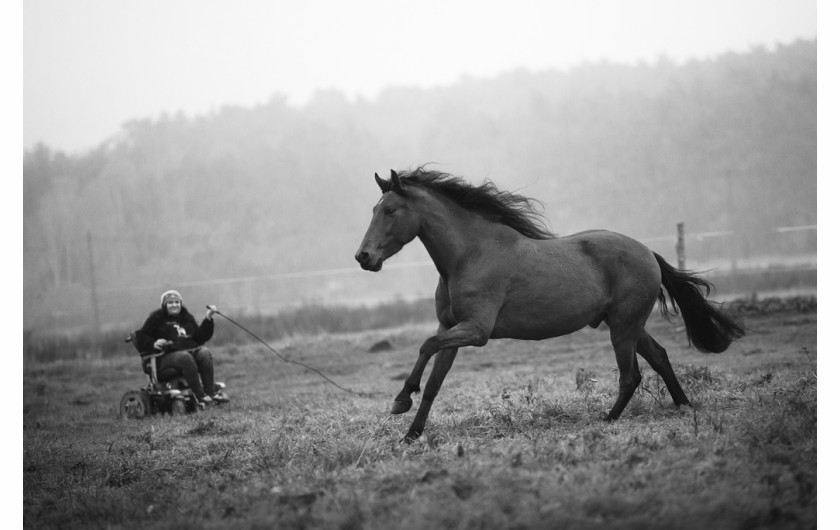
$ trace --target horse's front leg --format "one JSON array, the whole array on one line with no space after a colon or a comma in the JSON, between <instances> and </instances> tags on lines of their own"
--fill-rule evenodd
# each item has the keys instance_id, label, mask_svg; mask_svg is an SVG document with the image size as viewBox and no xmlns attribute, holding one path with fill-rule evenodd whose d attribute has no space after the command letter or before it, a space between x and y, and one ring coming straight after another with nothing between
<instances>
[{"instance_id":1,"label":"horse's front leg","mask_svg":"<svg viewBox=\"0 0 840 530\"><path fill-rule=\"evenodd\" d=\"M420 349L420 353L412 371L405 381L403 388L396 397L391 408L391 414L402 414L410 410L413 404L411 395L420 391L420 383L426 366L430 359L439 351L447 347L463 345L475 345L480 346L486 343L489 337L489 332L482 331L482 327L471 321L465 321L449 329L440 324L436 335L427 339Z\"/></svg>"},{"instance_id":2,"label":"horse's front leg","mask_svg":"<svg viewBox=\"0 0 840 530\"><path fill-rule=\"evenodd\" d=\"M423 396L416 415L407 433L403 439L404 443L411 443L420 437L424 429L427 418L433 402L437 395L447 374L453 363L458 350L457 348L448 348L440 351L437 355L432 371L424 389Z\"/></svg>"},{"instance_id":3,"label":"horse's front leg","mask_svg":"<svg viewBox=\"0 0 840 530\"><path fill-rule=\"evenodd\" d=\"M420 356L426 355L431 356L438 351L449 348L457 348L467 346L483 346L488 342L492 329L492 325L485 324L480 321L472 319L466 319L449 329L443 330L439 330L437 334L427 339L420 348Z\"/></svg>"},{"instance_id":4,"label":"horse's front leg","mask_svg":"<svg viewBox=\"0 0 840 530\"><path fill-rule=\"evenodd\" d=\"M433 354L427 355L419 355L412 371L405 381L403 388L396 397L391 408L391 414L402 414L410 410L413 403L411 396L414 393L420 391L420 384L423 373L428 362Z\"/></svg>"},{"instance_id":5,"label":"horse's front leg","mask_svg":"<svg viewBox=\"0 0 840 530\"><path fill-rule=\"evenodd\" d=\"M409 443L417 439L423 432L430 409L455 358L458 348L462 346L482 346L488 342L490 334L490 327L473 320L466 320L449 329L445 330L439 328L438 334L426 340L420 350L420 357L417 364L420 365L420 359L428 359L437 352L439 352L424 391L422 400L415 417L403 441Z\"/></svg>"}]
</instances>

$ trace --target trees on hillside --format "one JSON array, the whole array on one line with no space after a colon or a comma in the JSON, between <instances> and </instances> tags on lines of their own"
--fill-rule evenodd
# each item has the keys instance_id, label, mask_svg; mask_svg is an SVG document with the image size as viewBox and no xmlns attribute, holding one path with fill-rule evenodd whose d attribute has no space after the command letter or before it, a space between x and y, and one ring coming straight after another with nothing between
<instances>
[{"instance_id":1,"label":"trees on hillside","mask_svg":"<svg viewBox=\"0 0 840 530\"><path fill-rule=\"evenodd\" d=\"M88 284L86 233L94 240L99 281L109 286L148 283L170 274L173 262L194 280L353 266L352 255L366 226L377 191L371 173L411 167L430 162L479 184L484 178L542 201L552 229L560 234L601 226L640 236L668 234L678 219L695 231L720 230L735 226L750 233L753 246L770 245L761 240L769 227L816 223L816 41L800 43L676 65L664 59L653 65L590 64L565 72L512 72L489 80L466 79L451 87L434 89L392 88L373 101L350 101L339 93L322 93L303 109L291 108L281 96L255 108L225 107L209 115L189 119L180 115L128 122L118 136L87 154L66 155L41 144L24 154L24 292L33 305L51 290Z\"/></svg>"}]
</instances>

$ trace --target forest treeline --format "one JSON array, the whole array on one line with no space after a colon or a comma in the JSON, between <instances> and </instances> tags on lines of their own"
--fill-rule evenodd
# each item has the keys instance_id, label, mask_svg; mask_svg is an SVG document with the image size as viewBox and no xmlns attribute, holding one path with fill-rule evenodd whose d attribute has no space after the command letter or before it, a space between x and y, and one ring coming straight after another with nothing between
<instances>
[{"instance_id":1,"label":"forest treeline","mask_svg":"<svg viewBox=\"0 0 840 530\"><path fill-rule=\"evenodd\" d=\"M783 253L772 233L775 227L817 224L817 42L803 41L677 65L665 57L651 65L587 64L565 71L514 71L489 79L464 78L449 86L432 89L392 87L373 99L350 99L336 91L319 92L304 108L292 107L281 94L253 107L227 106L199 116L170 115L134 120L88 153L64 153L42 144L23 153L23 252L24 328L49 325L59 313L90 312L92 281L102 290L131 286L172 284L356 266L352 258L379 194L372 175L432 163L435 169L456 174L475 184L491 178L498 186L541 200L550 229L561 235L588 228L609 228L640 238L672 233L675 221L684 221L690 232L736 230L741 253Z\"/></svg>"}]
</instances>

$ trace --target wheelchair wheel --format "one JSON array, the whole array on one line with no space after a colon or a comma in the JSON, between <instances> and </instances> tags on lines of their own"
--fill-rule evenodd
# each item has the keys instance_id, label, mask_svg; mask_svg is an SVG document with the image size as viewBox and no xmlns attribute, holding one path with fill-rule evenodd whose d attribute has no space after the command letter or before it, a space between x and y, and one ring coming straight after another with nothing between
<instances>
[{"instance_id":1,"label":"wheelchair wheel","mask_svg":"<svg viewBox=\"0 0 840 530\"><path fill-rule=\"evenodd\" d=\"M151 414L151 407L149 397L145 392L139 391L128 391L122 398L120 404L120 416L124 419L139 419Z\"/></svg>"},{"instance_id":2,"label":"wheelchair wheel","mask_svg":"<svg viewBox=\"0 0 840 530\"><path fill-rule=\"evenodd\" d=\"M182 399L173 399L171 405L171 414L174 416L182 415L186 414L186 402Z\"/></svg>"}]
</instances>

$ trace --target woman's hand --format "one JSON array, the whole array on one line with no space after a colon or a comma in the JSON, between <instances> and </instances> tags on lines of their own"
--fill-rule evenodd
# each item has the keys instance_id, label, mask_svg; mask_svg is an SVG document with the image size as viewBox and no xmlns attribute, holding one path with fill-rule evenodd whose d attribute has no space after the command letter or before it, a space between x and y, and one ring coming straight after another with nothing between
<instances>
[{"instance_id":1,"label":"woman's hand","mask_svg":"<svg viewBox=\"0 0 840 530\"><path fill-rule=\"evenodd\" d=\"M157 339L154 343L154 349L162 351L166 348L165 347L171 344L171 342L165 339L160 338L162 339Z\"/></svg>"},{"instance_id":2,"label":"woman's hand","mask_svg":"<svg viewBox=\"0 0 840 530\"><path fill-rule=\"evenodd\" d=\"M218 313L218 311L215 305L207 305L206 308L207 306L206 318L212 320L213 315L217 313Z\"/></svg>"}]
</instances>

